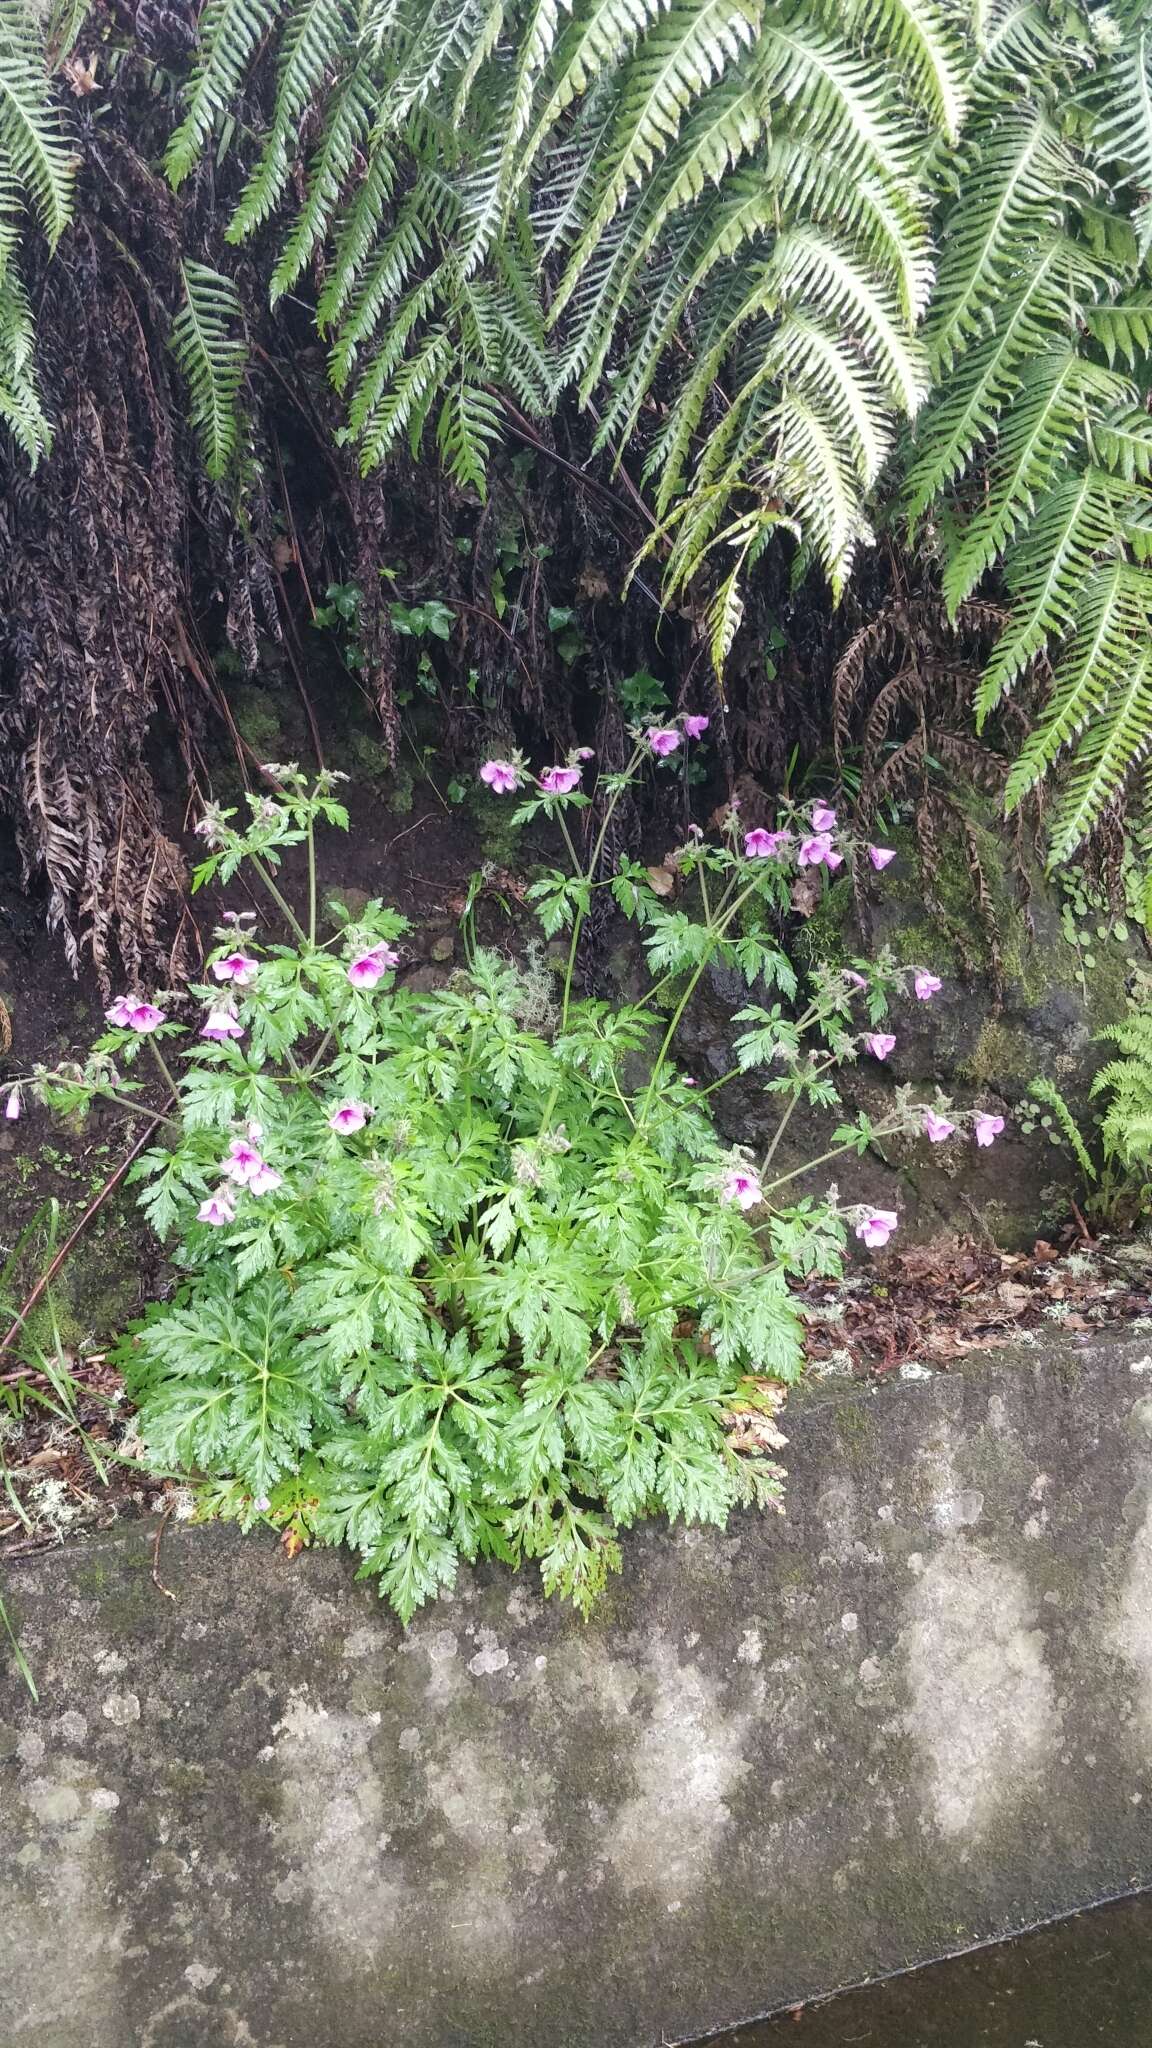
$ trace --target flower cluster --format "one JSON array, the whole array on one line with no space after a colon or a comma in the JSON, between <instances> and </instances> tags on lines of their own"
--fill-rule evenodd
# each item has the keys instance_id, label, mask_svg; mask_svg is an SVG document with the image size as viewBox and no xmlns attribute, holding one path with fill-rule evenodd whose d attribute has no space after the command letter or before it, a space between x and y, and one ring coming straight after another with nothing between
<instances>
[{"instance_id":1,"label":"flower cluster","mask_svg":"<svg viewBox=\"0 0 1152 2048\"><path fill-rule=\"evenodd\" d=\"M232 1223L236 1215L236 1189L245 1189L255 1197L274 1192L283 1187L283 1178L263 1157L255 1142L263 1133L259 1124L249 1123L246 1135L233 1137L219 1169L224 1178L217 1190L202 1202L197 1212L197 1221L216 1227Z\"/></svg>"}]
</instances>

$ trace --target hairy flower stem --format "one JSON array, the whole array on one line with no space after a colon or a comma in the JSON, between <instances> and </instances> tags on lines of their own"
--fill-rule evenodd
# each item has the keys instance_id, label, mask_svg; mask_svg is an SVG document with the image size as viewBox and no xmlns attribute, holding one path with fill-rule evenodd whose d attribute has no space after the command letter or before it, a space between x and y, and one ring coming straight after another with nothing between
<instances>
[{"instance_id":1,"label":"hairy flower stem","mask_svg":"<svg viewBox=\"0 0 1152 2048\"><path fill-rule=\"evenodd\" d=\"M253 853L249 857L256 872L268 893L280 910L293 934L301 944L307 943L305 932L288 903L260 858Z\"/></svg>"},{"instance_id":2,"label":"hairy flower stem","mask_svg":"<svg viewBox=\"0 0 1152 2048\"><path fill-rule=\"evenodd\" d=\"M317 877L314 826L314 820L311 810L307 816L306 836L308 871L308 943L313 948L316 944L317 920Z\"/></svg>"},{"instance_id":3,"label":"hairy flower stem","mask_svg":"<svg viewBox=\"0 0 1152 2048\"><path fill-rule=\"evenodd\" d=\"M149 1038L147 1042L153 1058L173 1098L179 1101L179 1092L177 1082L154 1039Z\"/></svg>"},{"instance_id":4,"label":"hairy flower stem","mask_svg":"<svg viewBox=\"0 0 1152 2048\"><path fill-rule=\"evenodd\" d=\"M596 886L594 879L602 856L608 830L616 808L645 750L636 746L609 800L586 867L582 867L561 813L559 820L574 866L574 873L590 887ZM565 975L562 1010L562 1030L567 1024L571 1002L571 993L579 942L584 922L584 913L578 909L574 911L572 933Z\"/></svg>"},{"instance_id":5,"label":"hairy flower stem","mask_svg":"<svg viewBox=\"0 0 1152 2048\"><path fill-rule=\"evenodd\" d=\"M762 1188L765 1200L778 1188L799 1177L813 1172L818 1168L847 1153L859 1151L858 1143L854 1139L833 1148L778 1177ZM878 1127L870 1133L872 1141L885 1137L896 1135L908 1128L906 1119L898 1119Z\"/></svg>"}]
</instances>

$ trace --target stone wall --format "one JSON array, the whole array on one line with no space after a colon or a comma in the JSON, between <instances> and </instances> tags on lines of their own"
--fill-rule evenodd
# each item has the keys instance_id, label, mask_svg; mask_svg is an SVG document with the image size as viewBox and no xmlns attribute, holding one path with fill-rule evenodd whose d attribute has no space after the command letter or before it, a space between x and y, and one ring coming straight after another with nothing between
<instances>
[{"instance_id":1,"label":"stone wall","mask_svg":"<svg viewBox=\"0 0 1152 2048\"><path fill-rule=\"evenodd\" d=\"M41 1690L37 1709L11 1670L0 1679L0 2039L7 2048L655 2048L880 1970L912 1963L1152 1878L1152 1344L1131 1336L986 1356L950 1376L877 1390L825 1382L789 1409L789 1514L738 1520L725 1532L643 1530L629 1542L623 1574L590 1626L542 1600L532 1576L482 1570L404 1634L339 1555L285 1559L274 1546L230 1532L168 1529L154 1586L151 1530L143 1526L16 1565L4 1586Z\"/></svg>"}]
</instances>

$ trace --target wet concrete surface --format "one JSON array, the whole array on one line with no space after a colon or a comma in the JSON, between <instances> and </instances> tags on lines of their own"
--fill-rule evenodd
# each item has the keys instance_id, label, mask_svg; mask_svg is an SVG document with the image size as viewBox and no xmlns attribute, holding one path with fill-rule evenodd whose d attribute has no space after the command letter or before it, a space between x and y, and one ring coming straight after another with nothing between
<instances>
[{"instance_id":1,"label":"wet concrete surface","mask_svg":"<svg viewBox=\"0 0 1152 2048\"><path fill-rule=\"evenodd\" d=\"M1152 1892L1069 1917L1007 1942L944 1961L766 2021L709 2037L715 2048L863 2048L1086 2048L1107 2041L1111 2048L1149 2048L1152 2043Z\"/></svg>"}]
</instances>

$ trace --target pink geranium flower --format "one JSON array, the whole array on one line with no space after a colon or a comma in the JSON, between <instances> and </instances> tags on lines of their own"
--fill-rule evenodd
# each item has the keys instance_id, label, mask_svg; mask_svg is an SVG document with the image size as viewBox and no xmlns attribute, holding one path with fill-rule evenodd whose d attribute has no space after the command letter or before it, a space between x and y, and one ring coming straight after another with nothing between
<instances>
[{"instance_id":1,"label":"pink geranium flower","mask_svg":"<svg viewBox=\"0 0 1152 2048\"><path fill-rule=\"evenodd\" d=\"M550 794L567 795L576 789L580 781L580 768L569 766L552 766L542 771L539 779L541 789Z\"/></svg>"},{"instance_id":2,"label":"pink geranium flower","mask_svg":"<svg viewBox=\"0 0 1152 2048\"><path fill-rule=\"evenodd\" d=\"M381 943L354 957L346 971L348 981L356 988L373 989L385 973L399 964L399 954L387 944Z\"/></svg>"},{"instance_id":3,"label":"pink geranium flower","mask_svg":"<svg viewBox=\"0 0 1152 2048\"><path fill-rule=\"evenodd\" d=\"M868 1050L879 1060L884 1061L894 1049L896 1044L896 1039L894 1035L878 1031L865 1035L863 1042Z\"/></svg>"},{"instance_id":4,"label":"pink geranium flower","mask_svg":"<svg viewBox=\"0 0 1152 2048\"><path fill-rule=\"evenodd\" d=\"M247 1183L251 1193L256 1196L274 1191L282 1185L282 1176L265 1162L261 1161L258 1169Z\"/></svg>"},{"instance_id":5,"label":"pink geranium flower","mask_svg":"<svg viewBox=\"0 0 1152 2048\"><path fill-rule=\"evenodd\" d=\"M846 982L853 988L859 991L865 990L868 986L867 978L855 970L845 969L843 975Z\"/></svg>"},{"instance_id":6,"label":"pink geranium flower","mask_svg":"<svg viewBox=\"0 0 1152 2048\"><path fill-rule=\"evenodd\" d=\"M368 1105L354 1100L348 1100L338 1106L328 1118L329 1127L339 1135L348 1135L363 1129L372 1112Z\"/></svg>"},{"instance_id":7,"label":"pink geranium flower","mask_svg":"<svg viewBox=\"0 0 1152 2048\"><path fill-rule=\"evenodd\" d=\"M835 810L822 803L818 803L813 806L810 816L810 820L815 834L825 834L834 830L837 823L837 814Z\"/></svg>"},{"instance_id":8,"label":"pink geranium flower","mask_svg":"<svg viewBox=\"0 0 1152 2048\"><path fill-rule=\"evenodd\" d=\"M255 979L259 968L258 960L236 951L213 963L211 972L218 982L230 982L239 987L247 986Z\"/></svg>"},{"instance_id":9,"label":"pink geranium flower","mask_svg":"<svg viewBox=\"0 0 1152 2048\"><path fill-rule=\"evenodd\" d=\"M874 869L880 871L887 867L896 857L896 850L874 845L869 845L868 850L869 858Z\"/></svg>"},{"instance_id":10,"label":"pink geranium flower","mask_svg":"<svg viewBox=\"0 0 1152 2048\"><path fill-rule=\"evenodd\" d=\"M14 1121L19 1119L22 1109L22 1092L19 1084L13 1086L6 1097L4 1115L6 1120Z\"/></svg>"},{"instance_id":11,"label":"pink geranium flower","mask_svg":"<svg viewBox=\"0 0 1152 2048\"><path fill-rule=\"evenodd\" d=\"M728 1170L721 1183L721 1198L724 1202L734 1204L743 1210L748 1210L760 1203L763 1198L760 1182L756 1173L750 1169L736 1167Z\"/></svg>"},{"instance_id":12,"label":"pink geranium flower","mask_svg":"<svg viewBox=\"0 0 1152 2048\"><path fill-rule=\"evenodd\" d=\"M129 997L122 997L116 1001L106 1013L107 1021L120 1028L127 1028L142 1034L150 1033L166 1020L165 1014L154 1005Z\"/></svg>"},{"instance_id":13,"label":"pink geranium flower","mask_svg":"<svg viewBox=\"0 0 1152 2048\"><path fill-rule=\"evenodd\" d=\"M586 746L575 749L573 758L582 762L595 758L595 750L589 747Z\"/></svg>"},{"instance_id":14,"label":"pink geranium flower","mask_svg":"<svg viewBox=\"0 0 1152 2048\"><path fill-rule=\"evenodd\" d=\"M769 831L758 828L745 835L744 850L746 856L752 858L779 858L787 845L791 843L792 835L788 830Z\"/></svg>"},{"instance_id":15,"label":"pink geranium flower","mask_svg":"<svg viewBox=\"0 0 1152 2048\"><path fill-rule=\"evenodd\" d=\"M974 1134L977 1145L981 1147L988 1147L992 1145L996 1137L1004 1131L1005 1123L1002 1117L990 1113L982 1112L976 1115L974 1123Z\"/></svg>"},{"instance_id":16,"label":"pink geranium flower","mask_svg":"<svg viewBox=\"0 0 1152 2048\"><path fill-rule=\"evenodd\" d=\"M870 1248L879 1248L885 1245L898 1224L897 1212L871 1209L864 1212L855 1227L855 1236Z\"/></svg>"},{"instance_id":17,"label":"pink geranium flower","mask_svg":"<svg viewBox=\"0 0 1152 2048\"><path fill-rule=\"evenodd\" d=\"M710 716L698 714L691 714L684 717L683 722L684 734L691 739L696 739L702 736L710 726Z\"/></svg>"},{"instance_id":18,"label":"pink geranium flower","mask_svg":"<svg viewBox=\"0 0 1152 2048\"><path fill-rule=\"evenodd\" d=\"M652 726L647 729L645 736L653 753L659 757L669 756L678 749L681 743L680 731L673 727L660 727Z\"/></svg>"},{"instance_id":19,"label":"pink geranium flower","mask_svg":"<svg viewBox=\"0 0 1152 2048\"><path fill-rule=\"evenodd\" d=\"M827 832L811 835L801 842L797 858L799 867L824 864L831 868L841 864L842 857L834 851L831 840Z\"/></svg>"},{"instance_id":20,"label":"pink geranium flower","mask_svg":"<svg viewBox=\"0 0 1152 2048\"><path fill-rule=\"evenodd\" d=\"M234 1221L235 1217L234 1199L231 1189L225 1186L220 1188L201 1204L197 1212L197 1220L217 1227Z\"/></svg>"},{"instance_id":21,"label":"pink geranium flower","mask_svg":"<svg viewBox=\"0 0 1152 2048\"><path fill-rule=\"evenodd\" d=\"M199 1034L203 1038L218 1042L237 1039L244 1035L244 1027L240 1025L234 1007L230 1004L222 1004L211 1008Z\"/></svg>"},{"instance_id":22,"label":"pink geranium flower","mask_svg":"<svg viewBox=\"0 0 1152 2048\"><path fill-rule=\"evenodd\" d=\"M249 1184L264 1163L262 1156L256 1147L246 1139L237 1137L232 1140L221 1170L232 1180L240 1184Z\"/></svg>"},{"instance_id":23,"label":"pink geranium flower","mask_svg":"<svg viewBox=\"0 0 1152 2048\"><path fill-rule=\"evenodd\" d=\"M926 970L919 970L914 977L914 992L917 999L921 1001L928 1001L942 988L941 980Z\"/></svg>"},{"instance_id":24,"label":"pink geranium flower","mask_svg":"<svg viewBox=\"0 0 1152 2048\"><path fill-rule=\"evenodd\" d=\"M954 1123L930 1108L925 1114L923 1128L930 1141L934 1143L943 1142L954 1133L956 1127Z\"/></svg>"},{"instance_id":25,"label":"pink geranium flower","mask_svg":"<svg viewBox=\"0 0 1152 2048\"><path fill-rule=\"evenodd\" d=\"M520 774L515 764L501 759L490 759L483 764L479 771L480 780L498 794L514 793L520 785Z\"/></svg>"}]
</instances>

